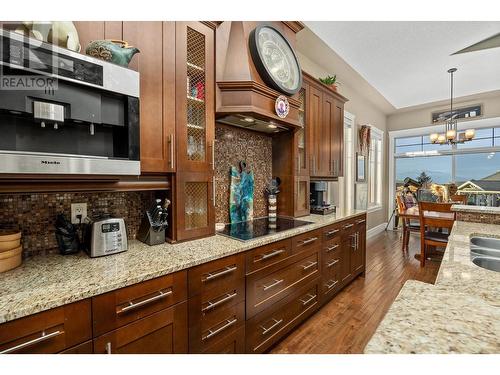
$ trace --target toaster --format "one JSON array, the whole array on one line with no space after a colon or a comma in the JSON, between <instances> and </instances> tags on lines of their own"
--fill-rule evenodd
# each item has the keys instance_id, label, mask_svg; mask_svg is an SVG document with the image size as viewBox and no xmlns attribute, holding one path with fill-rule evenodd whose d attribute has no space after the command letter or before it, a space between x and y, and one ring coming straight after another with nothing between
<instances>
[{"instance_id":1,"label":"toaster","mask_svg":"<svg viewBox=\"0 0 500 375\"><path fill-rule=\"evenodd\" d=\"M87 218L87 223L84 228L84 236L85 250L90 257L97 257L114 254L127 251L128 247L127 234L124 218L100 217L102 218L92 219Z\"/></svg>"}]
</instances>

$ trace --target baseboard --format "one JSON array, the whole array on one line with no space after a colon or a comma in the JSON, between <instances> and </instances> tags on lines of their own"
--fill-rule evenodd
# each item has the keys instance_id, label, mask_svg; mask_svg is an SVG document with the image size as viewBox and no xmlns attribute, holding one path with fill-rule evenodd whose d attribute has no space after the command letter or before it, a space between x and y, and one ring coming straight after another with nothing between
<instances>
[{"instance_id":1,"label":"baseboard","mask_svg":"<svg viewBox=\"0 0 500 375\"><path fill-rule=\"evenodd\" d=\"M367 231L367 238L373 237L374 236L384 231L387 224L388 223L384 222L368 230Z\"/></svg>"}]
</instances>

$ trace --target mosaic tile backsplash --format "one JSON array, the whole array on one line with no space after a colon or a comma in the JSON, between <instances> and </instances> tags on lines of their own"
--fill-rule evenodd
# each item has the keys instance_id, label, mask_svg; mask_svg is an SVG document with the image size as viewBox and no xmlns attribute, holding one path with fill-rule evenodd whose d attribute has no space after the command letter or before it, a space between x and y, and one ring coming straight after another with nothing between
<instances>
[{"instance_id":1,"label":"mosaic tile backsplash","mask_svg":"<svg viewBox=\"0 0 500 375\"><path fill-rule=\"evenodd\" d=\"M131 240L136 236L144 210L151 204L153 197L153 192L95 192L91 193L44 193L30 194L0 195L0 227L19 227L22 231L23 255L25 257L58 251L54 226L57 214L62 213L69 219L71 210L71 203L87 203L89 216L99 213L109 213L115 216L124 218L127 228L128 236Z\"/></svg>"},{"instance_id":2,"label":"mosaic tile backsplash","mask_svg":"<svg viewBox=\"0 0 500 375\"><path fill-rule=\"evenodd\" d=\"M267 135L225 125L217 124L215 133L216 137L215 155L216 211L216 222L229 223L230 166L238 166L240 161L244 160L253 171L254 175L254 217L267 216L267 211L264 190L267 183L272 177L272 139Z\"/></svg>"}]
</instances>

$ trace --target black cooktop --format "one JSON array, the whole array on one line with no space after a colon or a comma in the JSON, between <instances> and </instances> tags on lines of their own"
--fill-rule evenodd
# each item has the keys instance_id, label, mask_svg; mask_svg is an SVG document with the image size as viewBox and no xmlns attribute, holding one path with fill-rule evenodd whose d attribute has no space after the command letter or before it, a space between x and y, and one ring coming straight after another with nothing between
<instances>
[{"instance_id":1,"label":"black cooktop","mask_svg":"<svg viewBox=\"0 0 500 375\"><path fill-rule=\"evenodd\" d=\"M312 223L307 221L293 219L280 217L276 218L276 221L270 221L268 217L263 217L248 221L229 224L226 224L223 230L216 232L219 234L227 236L241 241L245 241L272 234L288 230Z\"/></svg>"}]
</instances>

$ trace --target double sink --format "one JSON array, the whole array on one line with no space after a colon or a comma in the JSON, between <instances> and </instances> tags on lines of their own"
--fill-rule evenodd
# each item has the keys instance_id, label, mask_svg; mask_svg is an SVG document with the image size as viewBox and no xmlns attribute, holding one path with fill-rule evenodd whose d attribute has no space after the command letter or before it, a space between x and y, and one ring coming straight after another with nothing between
<instances>
[{"instance_id":1,"label":"double sink","mask_svg":"<svg viewBox=\"0 0 500 375\"><path fill-rule=\"evenodd\" d=\"M480 267L493 271L500 272L500 239L494 238L474 236L470 240L471 259L474 264Z\"/></svg>"}]
</instances>

